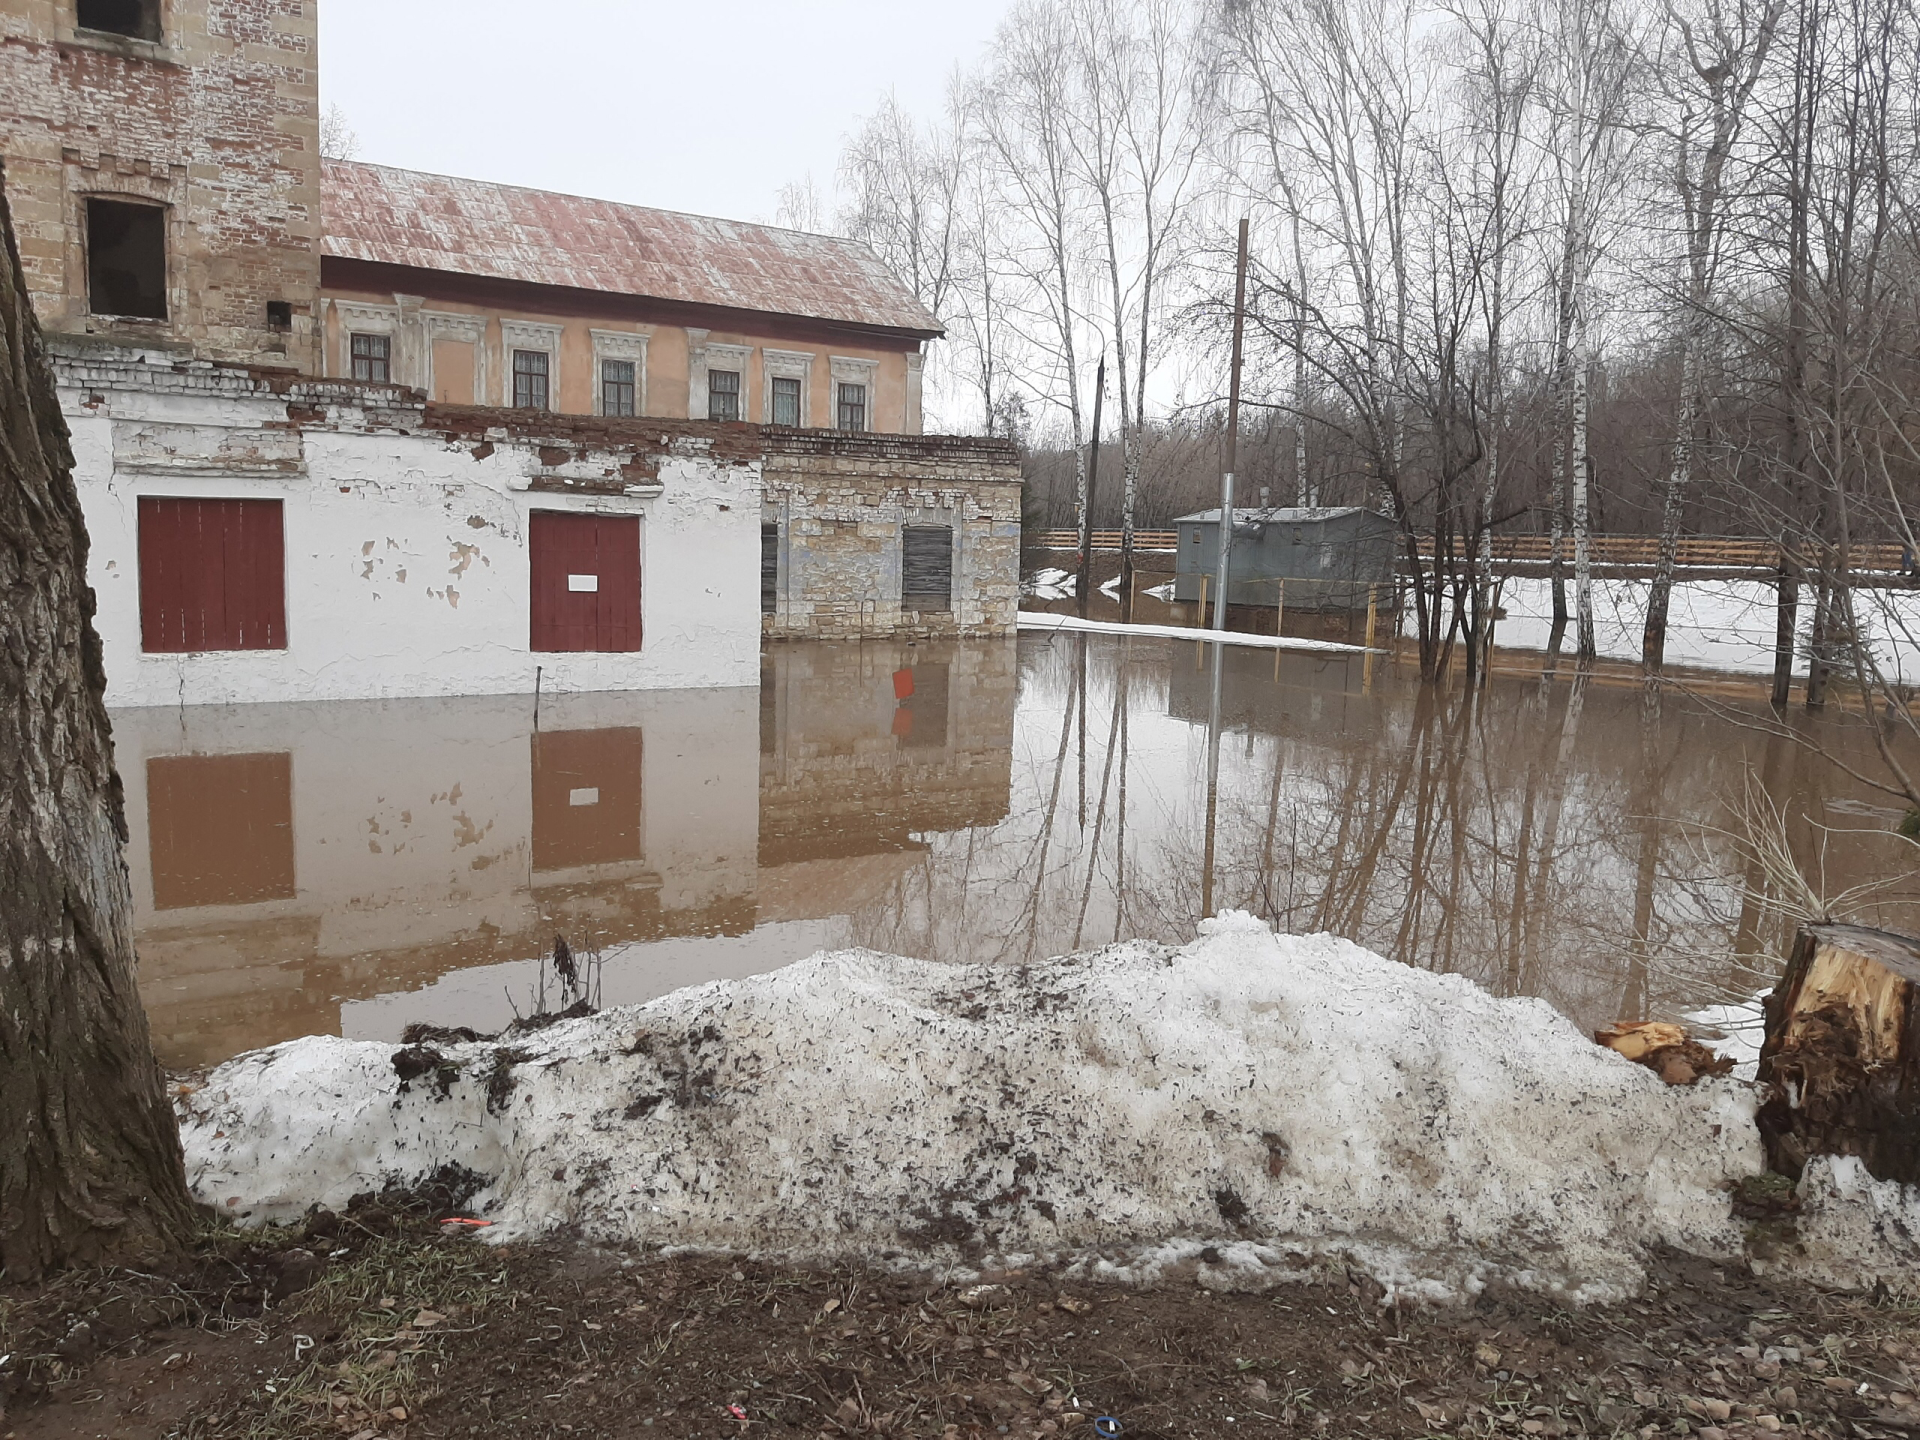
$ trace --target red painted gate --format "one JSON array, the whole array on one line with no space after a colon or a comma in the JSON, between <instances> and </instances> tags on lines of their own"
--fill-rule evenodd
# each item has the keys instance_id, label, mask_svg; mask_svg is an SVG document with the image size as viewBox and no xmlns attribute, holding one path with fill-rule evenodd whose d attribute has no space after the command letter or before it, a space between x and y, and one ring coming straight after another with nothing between
<instances>
[{"instance_id":1,"label":"red painted gate","mask_svg":"<svg viewBox=\"0 0 1920 1440\"><path fill-rule=\"evenodd\" d=\"M640 517L537 511L530 515L531 604L530 649L549 652L632 652L641 649Z\"/></svg>"},{"instance_id":2,"label":"red painted gate","mask_svg":"<svg viewBox=\"0 0 1920 1440\"><path fill-rule=\"evenodd\" d=\"M149 653L285 649L286 643L283 516L281 500L140 497L138 507L142 649Z\"/></svg>"}]
</instances>

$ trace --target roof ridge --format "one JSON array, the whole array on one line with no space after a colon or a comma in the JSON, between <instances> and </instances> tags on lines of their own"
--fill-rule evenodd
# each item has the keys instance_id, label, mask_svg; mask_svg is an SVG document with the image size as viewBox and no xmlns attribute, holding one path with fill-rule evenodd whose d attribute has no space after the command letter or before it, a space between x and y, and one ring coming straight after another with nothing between
<instances>
[{"instance_id":1,"label":"roof ridge","mask_svg":"<svg viewBox=\"0 0 1920 1440\"><path fill-rule=\"evenodd\" d=\"M752 227L760 230L856 245L878 258L871 245L857 237L825 231L812 231L755 220L742 220L734 217L615 199L568 190L559 190L437 171L390 165L378 162L323 157L323 164L380 170L402 175L422 176L505 190L514 190L533 195L552 196L689 219Z\"/></svg>"}]
</instances>

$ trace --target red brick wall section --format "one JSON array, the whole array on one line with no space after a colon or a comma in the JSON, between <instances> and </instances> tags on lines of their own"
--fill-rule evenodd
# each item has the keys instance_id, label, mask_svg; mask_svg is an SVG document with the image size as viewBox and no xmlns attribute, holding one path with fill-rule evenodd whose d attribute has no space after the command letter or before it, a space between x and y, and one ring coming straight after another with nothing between
<instances>
[{"instance_id":1,"label":"red brick wall section","mask_svg":"<svg viewBox=\"0 0 1920 1440\"><path fill-rule=\"evenodd\" d=\"M100 333L190 347L206 356L315 371L320 229L316 0L166 0L164 38L157 44L76 32L73 0L11 0L0 13L0 146L30 288L44 326L60 333ZM112 322L88 314L83 214L89 193L163 204L169 211L169 319L164 322ZM270 331L265 307L270 299L292 304L292 333Z\"/></svg>"}]
</instances>

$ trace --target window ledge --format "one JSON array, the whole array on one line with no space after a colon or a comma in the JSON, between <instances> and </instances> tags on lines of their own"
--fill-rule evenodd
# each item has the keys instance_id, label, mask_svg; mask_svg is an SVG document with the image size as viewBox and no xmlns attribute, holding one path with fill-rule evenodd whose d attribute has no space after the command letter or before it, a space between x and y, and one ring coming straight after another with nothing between
<instances>
[{"instance_id":1,"label":"window ledge","mask_svg":"<svg viewBox=\"0 0 1920 1440\"><path fill-rule=\"evenodd\" d=\"M123 58L178 68L183 64L173 49L164 42L149 41L112 32L76 29L58 42L56 48L63 51L80 50L117 55Z\"/></svg>"}]
</instances>

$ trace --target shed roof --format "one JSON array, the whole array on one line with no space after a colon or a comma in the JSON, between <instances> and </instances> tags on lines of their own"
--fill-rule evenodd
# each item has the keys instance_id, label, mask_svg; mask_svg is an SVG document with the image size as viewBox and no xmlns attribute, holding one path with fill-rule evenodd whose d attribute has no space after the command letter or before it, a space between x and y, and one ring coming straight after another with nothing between
<instances>
[{"instance_id":1,"label":"shed roof","mask_svg":"<svg viewBox=\"0 0 1920 1440\"><path fill-rule=\"evenodd\" d=\"M853 240L506 185L348 161L326 160L323 167L324 256L840 322L935 336L942 327L869 247Z\"/></svg>"},{"instance_id":2,"label":"shed roof","mask_svg":"<svg viewBox=\"0 0 1920 1440\"><path fill-rule=\"evenodd\" d=\"M1256 523L1305 524L1318 523L1360 515L1366 515L1391 523L1390 518L1360 506L1342 507L1235 507L1233 513L1235 525ZM1174 523L1219 523L1220 507L1177 517Z\"/></svg>"}]
</instances>

